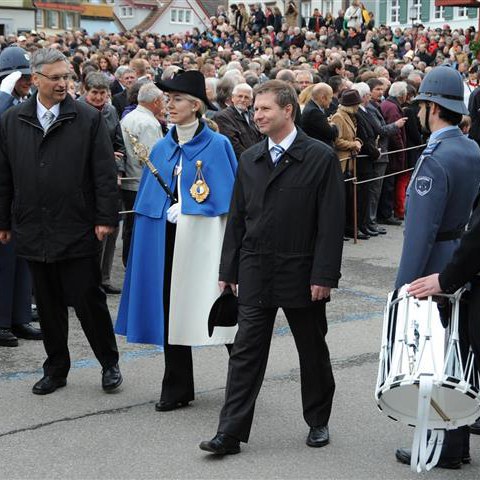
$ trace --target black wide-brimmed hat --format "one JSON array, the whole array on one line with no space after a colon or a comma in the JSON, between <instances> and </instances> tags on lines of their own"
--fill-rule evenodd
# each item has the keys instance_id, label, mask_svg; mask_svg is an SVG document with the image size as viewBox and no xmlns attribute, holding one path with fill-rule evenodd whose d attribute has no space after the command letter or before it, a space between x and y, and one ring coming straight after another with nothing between
<instances>
[{"instance_id":1,"label":"black wide-brimmed hat","mask_svg":"<svg viewBox=\"0 0 480 480\"><path fill-rule=\"evenodd\" d=\"M203 101L210 110L218 110L207 98L205 84L205 77L201 72L194 70L182 71L174 75L174 77L168 80L159 80L156 84L160 89L166 92L176 92L189 94Z\"/></svg>"},{"instance_id":2,"label":"black wide-brimmed hat","mask_svg":"<svg viewBox=\"0 0 480 480\"><path fill-rule=\"evenodd\" d=\"M208 322L208 333L210 338L213 334L214 327L234 327L237 323L238 301L230 286L227 286L214 303L210 311Z\"/></svg>"}]
</instances>

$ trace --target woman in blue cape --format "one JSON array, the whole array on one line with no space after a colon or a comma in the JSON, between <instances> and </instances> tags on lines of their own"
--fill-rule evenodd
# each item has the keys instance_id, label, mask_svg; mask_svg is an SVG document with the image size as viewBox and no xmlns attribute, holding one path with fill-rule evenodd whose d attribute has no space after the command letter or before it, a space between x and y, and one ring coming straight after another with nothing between
<instances>
[{"instance_id":1,"label":"woman in blue cape","mask_svg":"<svg viewBox=\"0 0 480 480\"><path fill-rule=\"evenodd\" d=\"M237 327L216 327L212 337L208 337L208 313L219 293L218 274L222 242L237 164L233 148L227 138L211 130L201 119L206 107L216 109L208 101L205 91L205 79L199 71L187 71L157 85L169 94L168 109L171 123L176 125L151 149L150 160L178 199L174 205L149 170L144 170L135 204L135 223L126 274L116 327L116 332L127 337L128 342L164 345L165 369L160 400L156 405L157 411L166 411L184 406L194 399L193 372L191 346L233 343Z\"/></svg>"}]
</instances>

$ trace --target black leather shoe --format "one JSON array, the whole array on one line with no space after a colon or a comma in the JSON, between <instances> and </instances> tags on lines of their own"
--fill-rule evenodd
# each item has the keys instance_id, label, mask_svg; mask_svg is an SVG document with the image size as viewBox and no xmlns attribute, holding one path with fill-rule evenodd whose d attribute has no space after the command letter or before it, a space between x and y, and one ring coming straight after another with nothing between
<instances>
[{"instance_id":1,"label":"black leather shoe","mask_svg":"<svg viewBox=\"0 0 480 480\"><path fill-rule=\"evenodd\" d=\"M16 347L19 345L18 340L18 338L12 333L11 329L7 328L0 328L0 346L9 347Z\"/></svg>"},{"instance_id":2,"label":"black leather shoe","mask_svg":"<svg viewBox=\"0 0 480 480\"><path fill-rule=\"evenodd\" d=\"M121 289L111 286L113 285L107 284L102 284L101 286L105 293L108 294L117 295L121 293Z\"/></svg>"},{"instance_id":3,"label":"black leather shoe","mask_svg":"<svg viewBox=\"0 0 480 480\"><path fill-rule=\"evenodd\" d=\"M240 453L240 441L226 434L221 433L217 433L213 439L209 441L202 441L199 446L200 449L214 454L221 455L237 454Z\"/></svg>"},{"instance_id":4,"label":"black leather shoe","mask_svg":"<svg viewBox=\"0 0 480 480\"><path fill-rule=\"evenodd\" d=\"M392 216L391 217L384 219L379 219L376 221L380 224L396 226L400 226L402 223L402 221L397 219Z\"/></svg>"},{"instance_id":5,"label":"black leather shoe","mask_svg":"<svg viewBox=\"0 0 480 480\"><path fill-rule=\"evenodd\" d=\"M35 384L32 389L32 393L39 395L44 395L52 393L59 388L63 387L67 384L66 378L60 377L45 376Z\"/></svg>"},{"instance_id":6,"label":"black leather shoe","mask_svg":"<svg viewBox=\"0 0 480 480\"><path fill-rule=\"evenodd\" d=\"M185 407L189 405L189 401L170 402L160 401L155 404L155 410L159 412L165 412L174 410Z\"/></svg>"},{"instance_id":7,"label":"black leather shoe","mask_svg":"<svg viewBox=\"0 0 480 480\"><path fill-rule=\"evenodd\" d=\"M40 329L34 327L29 323L26 324L12 325L12 332L16 337L29 340L43 340L43 335Z\"/></svg>"},{"instance_id":8,"label":"black leather shoe","mask_svg":"<svg viewBox=\"0 0 480 480\"><path fill-rule=\"evenodd\" d=\"M470 458L465 457L465 462L461 459L451 458L448 459L439 457L441 458L435 467L447 469L460 469L462 464L462 463L470 463ZM411 450L406 448L400 448L396 450L395 454L398 461L405 464L410 465L411 461Z\"/></svg>"},{"instance_id":9,"label":"black leather shoe","mask_svg":"<svg viewBox=\"0 0 480 480\"><path fill-rule=\"evenodd\" d=\"M306 443L308 446L317 448L325 446L329 443L329 431L328 426L318 426L316 427L311 427L309 433L307 437Z\"/></svg>"},{"instance_id":10,"label":"black leather shoe","mask_svg":"<svg viewBox=\"0 0 480 480\"><path fill-rule=\"evenodd\" d=\"M357 239L362 240L367 240L371 237L370 236L359 231L358 231L357 235ZM349 238L354 238L354 233L349 231L348 231L343 235Z\"/></svg>"},{"instance_id":11,"label":"black leather shoe","mask_svg":"<svg viewBox=\"0 0 480 480\"><path fill-rule=\"evenodd\" d=\"M359 228L359 231L364 234L373 237L375 237L379 235L378 232L376 232L367 227L363 227Z\"/></svg>"},{"instance_id":12,"label":"black leather shoe","mask_svg":"<svg viewBox=\"0 0 480 480\"><path fill-rule=\"evenodd\" d=\"M375 224L370 224L367 226L368 230L369 230L373 231L380 235L384 235L388 232L387 231L386 229Z\"/></svg>"},{"instance_id":13,"label":"black leather shoe","mask_svg":"<svg viewBox=\"0 0 480 480\"><path fill-rule=\"evenodd\" d=\"M471 434L480 435L480 419L477 419L473 424L469 426L469 429Z\"/></svg>"},{"instance_id":14,"label":"black leather shoe","mask_svg":"<svg viewBox=\"0 0 480 480\"><path fill-rule=\"evenodd\" d=\"M118 364L113 366L106 369L102 370L102 386L103 390L107 392L111 392L118 388L122 384L123 380Z\"/></svg>"}]
</instances>

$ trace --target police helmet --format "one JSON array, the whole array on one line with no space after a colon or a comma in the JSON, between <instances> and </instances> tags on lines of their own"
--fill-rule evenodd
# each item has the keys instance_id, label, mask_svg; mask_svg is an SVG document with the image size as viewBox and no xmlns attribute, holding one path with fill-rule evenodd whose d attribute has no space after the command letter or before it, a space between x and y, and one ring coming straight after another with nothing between
<instances>
[{"instance_id":1,"label":"police helmet","mask_svg":"<svg viewBox=\"0 0 480 480\"><path fill-rule=\"evenodd\" d=\"M464 103L464 87L461 74L450 66L442 65L434 68L427 74L421 83L418 94L414 100L415 102L422 101L426 101L435 103L450 111L465 115L469 113Z\"/></svg>"},{"instance_id":2,"label":"police helmet","mask_svg":"<svg viewBox=\"0 0 480 480\"><path fill-rule=\"evenodd\" d=\"M20 71L24 75L31 75L30 62L30 56L28 52L22 48L15 46L5 48L0 55L0 79L6 76L15 71Z\"/></svg>"}]
</instances>

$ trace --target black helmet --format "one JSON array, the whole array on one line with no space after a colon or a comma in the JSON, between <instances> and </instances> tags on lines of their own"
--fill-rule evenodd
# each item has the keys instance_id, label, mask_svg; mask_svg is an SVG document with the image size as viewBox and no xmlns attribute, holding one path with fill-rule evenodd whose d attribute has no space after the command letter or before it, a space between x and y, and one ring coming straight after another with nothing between
<instances>
[{"instance_id":1,"label":"black helmet","mask_svg":"<svg viewBox=\"0 0 480 480\"><path fill-rule=\"evenodd\" d=\"M5 48L0 55L0 78L4 77L15 71L20 71L22 74L27 75L31 74L30 63L30 54L25 50L19 47L15 46Z\"/></svg>"},{"instance_id":2,"label":"black helmet","mask_svg":"<svg viewBox=\"0 0 480 480\"><path fill-rule=\"evenodd\" d=\"M413 101L427 101L435 103L453 112L465 115L469 114L464 102L464 87L461 74L450 66L442 65L434 68L427 74L421 83L418 94Z\"/></svg>"}]
</instances>

